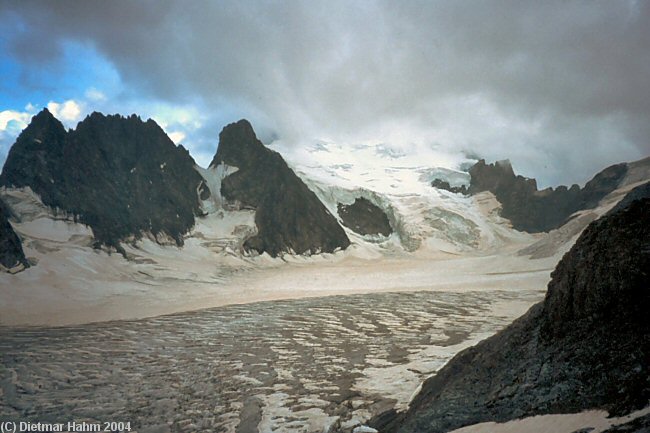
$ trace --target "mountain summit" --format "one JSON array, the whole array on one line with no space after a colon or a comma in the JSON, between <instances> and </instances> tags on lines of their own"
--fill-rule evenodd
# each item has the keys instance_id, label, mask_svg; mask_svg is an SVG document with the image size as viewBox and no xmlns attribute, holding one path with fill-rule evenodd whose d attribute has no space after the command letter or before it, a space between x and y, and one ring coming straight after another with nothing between
<instances>
[{"instance_id":1,"label":"mountain summit","mask_svg":"<svg viewBox=\"0 0 650 433\"><path fill-rule=\"evenodd\" d=\"M153 120L143 121L137 116L105 115L95 112L79 123L76 129L66 132L63 125L45 108L32 119L31 123L20 135L10 151L0 177L0 185L8 187L29 187L38 194L45 205L69 215L92 228L97 245L107 245L120 249L118 242L132 236L138 237L147 232L159 238L170 237L179 245L183 243L183 236L194 224L194 215L200 213L198 190L202 180L188 151L181 146L176 146Z\"/></svg>"},{"instance_id":2,"label":"mountain summit","mask_svg":"<svg viewBox=\"0 0 650 433\"><path fill-rule=\"evenodd\" d=\"M285 252L291 252L299 254L322 252L331 252L349 247L350 242L344 231L335 218L286 163L279 153L267 148L258 140L252 127L246 119L228 125L221 131L218 150L209 167L215 167L221 164L237 168L237 171L223 179L221 186L221 194L225 199L256 210L255 223L259 233L245 241L244 248L262 253L266 252L272 256L277 256Z\"/></svg>"}]
</instances>

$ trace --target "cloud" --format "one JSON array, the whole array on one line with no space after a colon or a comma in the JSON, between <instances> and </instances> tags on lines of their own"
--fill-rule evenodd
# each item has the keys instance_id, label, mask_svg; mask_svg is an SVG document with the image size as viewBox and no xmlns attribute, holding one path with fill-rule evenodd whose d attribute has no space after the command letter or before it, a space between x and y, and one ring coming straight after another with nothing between
<instances>
[{"instance_id":1,"label":"cloud","mask_svg":"<svg viewBox=\"0 0 650 433\"><path fill-rule=\"evenodd\" d=\"M174 143L179 144L186 138L186 134L182 132L178 131L173 131L175 132L169 132L168 134L170 138Z\"/></svg>"},{"instance_id":2,"label":"cloud","mask_svg":"<svg viewBox=\"0 0 650 433\"><path fill-rule=\"evenodd\" d=\"M209 128L205 131L203 123L206 119L195 108L186 106L173 105L159 101L132 99L122 100L117 103L110 99L97 97L99 90L95 89L90 89L85 92L86 98L81 100L51 101L45 107L68 128L75 128L78 122L93 111L98 111L108 114L119 114L128 115L135 113L141 116L145 120L150 118L156 121L172 140L175 144L182 144L188 148L199 165L208 166L216 150L216 132ZM0 111L0 161L4 161L12 144L20 133L29 123L34 115L43 108L29 101L25 107L25 111L11 110Z\"/></svg>"},{"instance_id":3,"label":"cloud","mask_svg":"<svg viewBox=\"0 0 650 433\"><path fill-rule=\"evenodd\" d=\"M51 100L47 105L48 110L57 118L63 123L67 125L75 124L81 119L82 111L82 107L79 102L72 100L67 100L62 103L58 103Z\"/></svg>"},{"instance_id":4,"label":"cloud","mask_svg":"<svg viewBox=\"0 0 650 433\"><path fill-rule=\"evenodd\" d=\"M6 110L0 112L0 131L14 130L20 127L19 131L25 128L32 116L26 112L20 112L12 110Z\"/></svg>"},{"instance_id":5,"label":"cloud","mask_svg":"<svg viewBox=\"0 0 650 433\"><path fill-rule=\"evenodd\" d=\"M101 91L96 88L92 87L88 89L87 89L85 93L85 97L90 101L95 102L104 102L108 99L106 95Z\"/></svg>"},{"instance_id":6,"label":"cloud","mask_svg":"<svg viewBox=\"0 0 650 433\"><path fill-rule=\"evenodd\" d=\"M516 171L542 179L540 184L583 182L603 166L622 160L639 158L650 153L650 3L634 1L604 2L514 2L510 1L456 2L421 0L394 2L389 0L308 2L250 2L94 1L61 1L55 2L4 2L0 8L0 19L20 22L23 29L7 36L12 55L23 64L41 68L60 56L66 43L77 40L92 47L114 65L131 99L162 101L172 107L194 107L201 112L201 125L185 138L204 151L215 144L220 127L243 116L249 118L265 140L277 137L296 146L318 137L340 142L371 141L406 148L414 144L433 145L451 152L470 151L490 159L512 158Z\"/></svg>"},{"instance_id":7,"label":"cloud","mask_svg":"<svg viewBox=\"0 0 650 433\"><path fill-rule=\"evenodd\" d=\"M27 126L33 114L31 103L26 108L27 112L23 112L14 110L8 110L0 111L0 160L4 161L9 150L15 139L23 129Z\"/></svg>"}]
</instances>

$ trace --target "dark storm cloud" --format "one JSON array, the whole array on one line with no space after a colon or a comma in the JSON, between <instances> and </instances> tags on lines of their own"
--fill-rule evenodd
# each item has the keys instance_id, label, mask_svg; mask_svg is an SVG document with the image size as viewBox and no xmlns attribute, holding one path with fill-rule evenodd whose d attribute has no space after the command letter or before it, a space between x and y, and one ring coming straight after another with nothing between
<instances>
[{"instance_id":1,"label":"dark storm cloud","mask_svg":"<svg viewBox=\"0 0 650 433\"><path fill-rule=\"evenodd\" d=\"M72 40L92 44L113 63L133 92L182 103L198 101L209 111L247 116L263 129L290 140L321 135L344 141L367 138L381 141L386 129L401 132L404 140L429 140L443 148L470 150L490 159L511 158L521 173L541 178L543 183L582 181L608 163L650 155L650 2L535 2L333 1L185 2L137 1L25 1L2 4L2 19L18 23L9 38L15 57L34 66L45 64L60 54L61 42Z\"/></svg>"}]
</instances>

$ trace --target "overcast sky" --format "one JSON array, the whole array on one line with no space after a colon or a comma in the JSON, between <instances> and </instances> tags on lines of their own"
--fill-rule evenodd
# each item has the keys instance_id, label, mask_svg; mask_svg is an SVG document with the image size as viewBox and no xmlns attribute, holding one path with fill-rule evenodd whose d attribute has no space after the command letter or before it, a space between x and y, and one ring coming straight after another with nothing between
<instances>
[{"instance_id":1,"label":"overcast sky","mask_svg":"<svg viewBox=\"0 0 650 433\"><path fill-rule=\"evenodd\" d=\"M215 152L220 128L233 121L247 117L266 143L278 139L298 147L320 140L348 143L381 143L404 149L423 144L451 154L472 154L491 160L511 158L516 172L539 179L542 186L585 181L608 164L650 156L650 2L640 1L473 1L162 1L0 1L0 161L32 115L46 105L70 128L92 110L154 117L176 141L185 144L200 164L207 164Z\"/></svg>"}]
</instances>

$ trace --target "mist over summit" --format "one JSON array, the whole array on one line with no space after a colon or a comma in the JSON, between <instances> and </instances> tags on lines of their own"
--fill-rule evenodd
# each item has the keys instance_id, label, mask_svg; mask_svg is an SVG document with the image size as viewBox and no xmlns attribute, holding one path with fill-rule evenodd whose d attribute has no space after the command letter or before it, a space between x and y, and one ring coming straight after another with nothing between
<instances>
[{"instance_id":1,"label":"mist over summit","mask_svg":"<svg viewBox=\"0 0 650 433\"><path fill-rule=\"evenodd\" d=\"M431 145L453 153L470 151L489 161L509 158L518 169L537 180L541 187L586 182L597 170L621 161L646 157L649 142L650 58L648 54L650 10L646 2L622 1L593 5L559 2L509 4L486 2L470 5L433 1L401 3L382 1L337 1L307 6L299 3L200 3L190 7L169 1L128 3L60 1L44 4L35 0L0 4L0 20L6 40L0 48L7 65L2 91L6 104L1 109L23 113L25 105L52 102L62 105L71 99L85 114L93 110L108 112L134 112L168 122L169 132L185 134L184 144L205 163L215 154L212 139L232 119L249 118L266 144L276 138L300 147L322 139L350 145L374 142L408 149L411 144ZM6 136L2 143L6 150L16 137Z\"/></svg>"}]
</instances>

